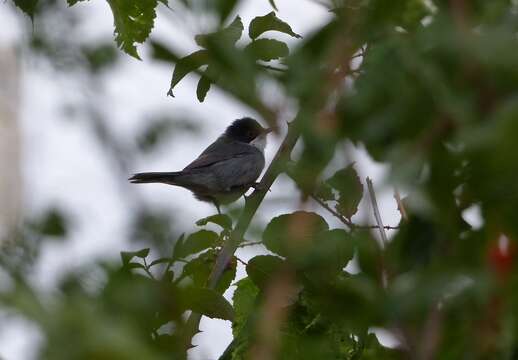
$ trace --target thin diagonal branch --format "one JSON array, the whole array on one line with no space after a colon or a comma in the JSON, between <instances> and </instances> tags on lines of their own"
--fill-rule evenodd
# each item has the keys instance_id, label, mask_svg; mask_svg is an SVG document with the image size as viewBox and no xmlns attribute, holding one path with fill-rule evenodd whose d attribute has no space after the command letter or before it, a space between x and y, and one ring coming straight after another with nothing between
<instances>
[{"instance_id":1,"label":"thin diagonal branch","mask_svg":"<svg viewBox=\"0 0 518 360\"><path fill-rule=\"evenodd\" d=\"M243 237L249 226L253 217L269 189L277 177L283 170L297 141L299 134L296 124L291 123L288 127L288 132L270 165L262 178L258 187L246 200L244 209L235 227L219 253L214 266L208 280L207 288L211 289L215 288L229 262L237 249L243 240ZM190 346L192 338L199 330L199 323L202 315L194 312L188 317L184 339L186 348Z\"/></svg>"}]
</instances>

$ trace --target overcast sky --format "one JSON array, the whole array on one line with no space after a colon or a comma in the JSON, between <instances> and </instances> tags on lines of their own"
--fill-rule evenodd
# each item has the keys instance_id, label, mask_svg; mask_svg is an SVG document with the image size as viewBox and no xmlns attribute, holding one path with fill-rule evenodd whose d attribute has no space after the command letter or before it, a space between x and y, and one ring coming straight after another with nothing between
<instances>
[{"instance_id":1,"label":"overcast sky","mask_svg":"<svg viewBox=\"0 0 518 360\"><path fill-rule=\"evenodd\" d=\"M196 201L189 192L182 189L158 185L141 186L137 189L121 186L121 179L114 178L113 165L104 155L86 123L67 119L61 108L63 97L72 97L78 93L77 82L67 80L66 76L57 74L44 65L21 57L22 74L20 119L23 149L24 203L31 213L37 213L54 203L69 210L73 214L74 226L70 241L46 244L36 272L35 282L43 288L51 286L65 270L91 261L97 257L118 257L120 251L136 245L124 243L133 203L129 200L128 191L135 191L153 206L174 211L181 209L181 219L187 231L194 230L194 220L214 213L213 206ZM172 68L150 61L148 48L140 46L143 62L124 55L117 69L109 74L102 83L106 96L100 100L109 115L110 127L123 136L133 137L143 126L142 121L147 114L165 111L178 116L186 114L203 129L203 137L174 137L151 156L142 156L134 171L171 171L181 169L202 151L205 146L216 138L233 119L245 116L258 116L246 107L228 98L215 88L210 91L204 103L198 103L195 96L197 78L189 75L176 89L174 99L166 97ZM164 40L187 53L197 48L192 36L207 27L198 19L181 18L179 14L161 7L152 37ZM277 0L280 18L290 23L294 31L305 36L332 16L324 8L310 1ZM9 360L34 359L34 347L38 340L37 332L33 329L28 337L28 325L20 321L11 320L0 327L0 355ZM69 10L74 11L83 19L79 33L90 41L107 38L113 31L113 20L107 3L102 1L81 2ZM202 320L202 333L195 338L196 348L190 352L192 359L213 359L220 355L231 339L230 322L215 320ZM289 179L281 176L266 197L279 201L269 201L261 207L254 221L262 225L271 217L296 209L300 204L295 188ZM13 12L11 3L0 3L0 46L16 45L23 37L22 25L29 20ZM352 156L363 178L369 175L380 187L385 169L369 160L363 151L352 151ZM246 26L254 16L267 14L272 10L267 0L247 0L237 11ZM379 200L385 223L394 226L399 218L390 189L380 189ZM272 138L265 154L268 162L275 152L280 138ZM238 253L245 261L262 249L249 248ZM340 226L335 220L323 213L331 226ZM364 219L370 208L363 205L364 211L357 217ZM345 159L340 156L335 165L345 165ZM319 209L313 204L306 204L307 209ZM225 295L230 299L234 286ZM245 273L240 265L239 277ZM289 119L289 109L284 116ZM38 31L37 20L34 31ZM295 40L286 38L292 44Z\"/></svg>"}]
</instances>

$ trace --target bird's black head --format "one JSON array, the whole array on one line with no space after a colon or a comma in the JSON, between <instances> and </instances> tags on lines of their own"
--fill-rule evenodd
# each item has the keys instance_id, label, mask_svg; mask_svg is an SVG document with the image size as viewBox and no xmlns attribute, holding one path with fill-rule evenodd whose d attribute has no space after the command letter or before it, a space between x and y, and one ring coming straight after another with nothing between
<instances>
[{"instance_id":1,"label":"bird's black head","mask_svg":"<svg viewBox=\"0 0 518 360\"><path fill-rule=\"evenodd\" d=\"M263 128L257 121L251 118L246 117L234 121L231 125L226 128L225 135L234 140L249 143L257 137L262 134L269 132L268 129Z\"/></svg>"}]
</instances>

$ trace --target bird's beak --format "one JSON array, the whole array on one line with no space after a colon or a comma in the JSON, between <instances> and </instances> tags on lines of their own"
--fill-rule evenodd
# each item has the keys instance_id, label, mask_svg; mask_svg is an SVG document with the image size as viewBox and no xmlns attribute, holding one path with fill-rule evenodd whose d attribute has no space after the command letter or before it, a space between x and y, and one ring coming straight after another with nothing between
<instances>
[{"instance_id":1,"label":"bird's beak","mask_svg":"<svg viewBox=\"0 0 518 360\"><path fill-rule=\"evenodd\" d=\"M274 128L270 128L272 127L263 129L263 134L267 135L268 134L274 131Z\"/></svg>"}]
</instances>

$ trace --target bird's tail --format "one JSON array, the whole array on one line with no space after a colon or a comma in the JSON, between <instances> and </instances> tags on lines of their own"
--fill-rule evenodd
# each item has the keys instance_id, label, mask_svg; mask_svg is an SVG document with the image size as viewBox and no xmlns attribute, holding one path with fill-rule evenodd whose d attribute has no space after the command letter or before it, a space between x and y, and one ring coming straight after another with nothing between
<instances>
[{"instance_id":1,"label":"bird's tail","mask_svg":"<svg viewBox=\"0 0 518 360\"><path fill-rule=\"evenodd\" d=\"M177 185L175 179L181 172L147 172L143 173L139 173L135 174L128 179L132 183L161 183L173 185Z\"/></svg>"}]
</instances>

